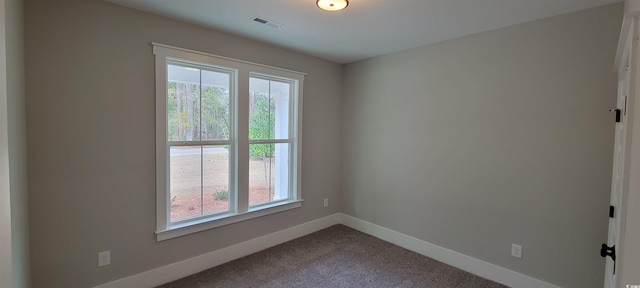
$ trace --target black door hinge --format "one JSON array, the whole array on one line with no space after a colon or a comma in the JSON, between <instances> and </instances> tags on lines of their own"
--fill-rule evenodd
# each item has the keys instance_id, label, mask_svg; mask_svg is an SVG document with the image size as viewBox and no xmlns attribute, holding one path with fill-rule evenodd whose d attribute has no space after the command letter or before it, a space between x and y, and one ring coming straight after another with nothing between
<instances>
[{"instance_id":1,"label":"black door hinge","mask_svg":"<svg viewBox=\"0 0 640 288\"><path fill-rule=\"evenodd\" d=\"M611 247L609 247L605 244L602 244L600 252L600 256L603 257L610 256L613 261L614 266L613 267L613 274L615 274L616 266L616 256L615 245Z\"/></svg>"},{"instance_id":2,"label":"black door hinge","mask_svg":"<svg viewBox=\"0 0 640 288\"><path fill-rule=\"evenodd\" d=\"M620 123L621 121L621 109L612 109L608 111L613 112L617 113L616 114L616 123Z\"/></svg>"},{"instance_id":3,"label":"black door hinge","mask_svg":"<svg viewBox=\"0 0 640 288\"><path fill-rule=\"evenodd\" d=\"M614 214L615 210L614 206L610 206L609 211L609 216L610 218L614 218Z\"/></svg>"}]
</instances>

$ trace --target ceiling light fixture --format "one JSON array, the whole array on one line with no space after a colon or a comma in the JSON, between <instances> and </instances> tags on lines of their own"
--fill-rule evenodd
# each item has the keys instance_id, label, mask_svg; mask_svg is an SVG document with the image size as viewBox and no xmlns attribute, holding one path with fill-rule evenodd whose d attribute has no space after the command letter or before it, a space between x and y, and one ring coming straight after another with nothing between
<instances>
[{"instance_id":1,"label":"ceiling light fixture","mask_svg":"<svg viewBox=\"0 0 640 288\"><path fill-rule=\"evenodd\" d=\"M343 10L344 9L349 5L349 1L347 0L316 0L316 5L321 9L332 12L335 11Z\"/></svg>"}]
</instances>

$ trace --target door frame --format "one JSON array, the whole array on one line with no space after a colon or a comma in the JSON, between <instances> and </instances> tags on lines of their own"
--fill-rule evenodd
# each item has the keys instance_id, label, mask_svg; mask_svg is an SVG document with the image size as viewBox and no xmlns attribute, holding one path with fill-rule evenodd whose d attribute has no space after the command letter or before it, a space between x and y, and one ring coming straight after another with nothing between
<instances>
[{"instance_id":1,"label":"door frame","mask_svg":"<svg viewBox=\"0 0 640 288\"><path fill-rule=\"evenodd\" d=\"M13 287L13 263L11 219L10 188L8 133L7 91L6 56L6 37L5 30L6 26L5 7L5 0L0 0L0 287Z\"/></svg>"}]
</instances>

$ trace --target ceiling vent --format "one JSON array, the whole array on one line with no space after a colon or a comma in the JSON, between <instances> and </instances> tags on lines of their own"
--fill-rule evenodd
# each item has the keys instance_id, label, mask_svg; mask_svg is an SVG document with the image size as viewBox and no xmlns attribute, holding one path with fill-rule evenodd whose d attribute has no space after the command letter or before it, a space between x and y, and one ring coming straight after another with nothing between
<instances>
[{"instance_id":1,"label":"ceiling vent","mask_svg":"<svg viewBox=\"0 0 640 288\"><path fill-rule=\"evenodd\" d=\"M251 20L257 23L271 27L271 28L280 29L284 26L283 24L273 21L261 16L254 16Z\"/></svg>"}]
</instances>

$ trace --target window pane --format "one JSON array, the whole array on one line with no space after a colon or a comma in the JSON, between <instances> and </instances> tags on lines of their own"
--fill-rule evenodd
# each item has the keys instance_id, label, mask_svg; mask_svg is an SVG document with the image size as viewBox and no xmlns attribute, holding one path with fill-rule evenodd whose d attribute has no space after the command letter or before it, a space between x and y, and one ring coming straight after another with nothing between
<instances>
[{"instance_id":1,"label":"window pane","mask_svg":"<svg viewBox=\"0 0 640 288\"><path fill-rule=\"evenodd\" d=\"M250 206L281 200L289 198L289 145L288 143L279 143L275 144L250 144L250 151L249 182L249 202Z\"/></svg>"},{"instance_id":2,"label":"window pane","mask_svg":"<svg viewBox=\"0 0 640 288\"><path fill-rule=\"evenodd\" d=\"M224 146L205 146L203 150L203 179L204 215L229 211L229 197L232 197L229 193L229 150Z\"/></svg>"},{"instance_id":3,"label":"window pane","mask_svg":"<svg viewBox=\"0 0 640 288\"><path fill-rule=\"evenodd\" d=\"M170 221L173 222L197 216L201 216L202 199L201 164L202 148L199 146L175 146L170 148L170 193L169 197L170 205Z\"/></svg>"},{"instance_id":4,"label":"window pane","mask_svg":"<svg viewBox=\"0 0 640 288\"><path fill-rule=\"evenodd\" d=\"M250 96L249 103L250 107L249 124L249 139L289 139L289 112L290 90L290 84L288 83L251 77L250 80Z\"/></svg>"},{"instance_id":5,"label":"window pane","mask_svg":"<svg viewBox=\"0 0 640 288\"><path fill-rule=\"evenodd\" d=\"M167 95L168 137L168 141L187 141L200 140L200 69L199 69L168 64L168 91Z\"/></svg>"},{"instance_id":6,"label":"window pane","mask_svg":"<svg viewBox=\"0 0 640 288\"><path fill-rule=\"evenodd\" d=\"M225 140L229 139L230 125L230 104L229 91L230 75L227 73L203 70L202 75L202 140Z\"/></svg>"},{"instance_id":7,"label":"window pane","mask_svg":"<svg viewBox=\"0 0 640 288\"><path fill-rule=\"evenodd\" d=\"M225 146L173 146L170 150L170 221L174 222L190 218L229 211L229 152Z\"/></svg>"}]
</instances>

